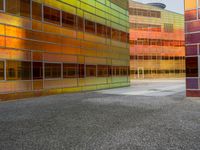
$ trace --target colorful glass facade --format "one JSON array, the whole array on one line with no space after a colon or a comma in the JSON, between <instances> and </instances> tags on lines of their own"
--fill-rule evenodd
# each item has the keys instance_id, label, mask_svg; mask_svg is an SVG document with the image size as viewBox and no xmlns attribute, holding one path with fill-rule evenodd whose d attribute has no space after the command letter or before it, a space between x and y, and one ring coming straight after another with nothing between
<instances>
[{"instance_id":1,"label":"colorful glass facade","mask_svg":"<svg viewBox=\"0 0 200 150\"><path fill-rule=\"evenodd\" d=\"M47 95L52 94L93 90L125 86L129 86L129 64L130 60L129 49L129 29L128 2L124 0L0 0L0 99L9 99L33 96Z\"/></svg>"},{"instance_id":2,"label":"colorful glass facade","mask_svg":"<svg viewBox=\"0 0 200 150\"><path fill-rule=\"evenodd\" d=\"M186 80L187 96L192 97L200 97L200 47L199 49L200 41L200 8L200 0L185 0L185 27L186 47Z\"/></svg>"},{"instance_id":3,"label":"colorful glass facade","mask_svg":"<svg viewBox=\"0 0 200 150\"><path fill-rule=\"evenodd\" d=\"M135 2L130 0L129 4L130 24L130 39L131 71L131 78L177 78L185 76L185 63L184 30L184 16L164 9L146 4ZM161 4L160 7L164 7Z\"/></svg>"}]
</instances>

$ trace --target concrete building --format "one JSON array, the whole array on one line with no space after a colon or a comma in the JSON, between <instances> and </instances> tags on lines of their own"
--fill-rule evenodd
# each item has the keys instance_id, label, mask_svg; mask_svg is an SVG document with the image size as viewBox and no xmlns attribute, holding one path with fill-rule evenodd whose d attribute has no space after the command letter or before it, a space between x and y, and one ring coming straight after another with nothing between
<instances>
[{"instance_id":1,"label":"concrete building","mask_svg":"<svg viewBox=\"0 0 200 150\"><path fill-rule=\"evenodd\" d=\"M165 10L166 5L159 3L155 3L145 4L129 0L130 28L130 46L131 64L130 62L131 70L131 79L138 78L179 78L185 76L185 64L184 29L184 16L171 11Z\"/></svg>"},{"instance_id":2,"label":"concrete building","mask_svg":"<svg viewBox=\"0 0 200 150\"><path fill-rule=\"evenodd\" d=\"M185 0L185 26L186 46L186 80L187 96L192 97L200 97L200 47L199 49L200 41L200 13L199 9L200 5L200 1L198 0Z\"/></svg>"},{"instance_id":3,"label":"concrete building","mask_svg":"<svg viewBox=\"0 0 200 150\"><path fill-rule=\"evenodd\" d=\"M0 0L0 99L11 99L70 92L93 90L125 86L129 86L129 64L130 60L129 51L129 29L128 2L125 0Z\"/></svg>"}]
</instances>

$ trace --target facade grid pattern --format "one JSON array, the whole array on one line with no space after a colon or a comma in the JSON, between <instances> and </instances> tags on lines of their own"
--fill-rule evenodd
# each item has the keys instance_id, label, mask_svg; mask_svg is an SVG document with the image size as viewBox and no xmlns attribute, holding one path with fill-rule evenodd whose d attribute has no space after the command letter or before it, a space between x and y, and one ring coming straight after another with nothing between
<instances>
[{"instance_id":1,"label":"facade grid pattern","mask_svg":"<svg viewBox=\"0 0 200 150\"><path fill-rule=\"evenodd\" d=\"M129 74L129 22L127 1L121 0L72 0L68 1L64 0L1 0L0 3L0 99L10 99L70 92L74 92L110 88L124 86L130 85ZM123 7L119 7L122 2Z\"/></svg>"}]
</instances>

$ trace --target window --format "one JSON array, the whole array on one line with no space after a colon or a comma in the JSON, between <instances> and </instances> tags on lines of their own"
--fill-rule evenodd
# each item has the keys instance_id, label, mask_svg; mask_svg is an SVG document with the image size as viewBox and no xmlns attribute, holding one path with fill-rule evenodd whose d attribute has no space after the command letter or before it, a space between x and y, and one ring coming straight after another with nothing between
<instances>
[{"instance_id":1,"label":"window","mask_svg":"<svg viewBox=\"0 0 200 150\"><path fill-rule=\"evenodd\" d=\"M129 11L130 15L142 16L146 17L150 17L161 18L161 12L159 11L148 10L135 8L130 8Z\"/></svg>"},{"instance_id":2,"label":"window","mask_svg":"<svg viewBox=\"0 0 200 150\"><path fill-rule=\"evenodd\" d=\"M77 28L79 31L83 31L84 27L83 20L83 18L79 17L77 17Z\"/></svg>"},{"instance_id":3,"label":"window","mask_svg":"<svg viewBox=\"0 0 200 150\"><path fill-rule=\"evenodd\" d=\"M33 80L36 80L43 79L43 63L41 62L33 62Z\"/></svg>"},{"instance_id":4,"label":"window","mask_svg":"<svg viewBox=\"0 0 200 150\"><path fill-rule=\"evenodd\" d=\"M65 27L75 28L76 26L76 16L72 14L64 12L62 12L62 26Z\"/></svg>"},{"instance_id":5,"label":"window","mask_svg":"<svg viewBox=\"0 0 200 150\"><path fill-rule=\"evenodd\" d=\"M198 57L190 57L186 58L186 76L189 77L198 77Z\"/></svg>"},{"instance_id":6,"label":"window","mask_svg":"<svg viewBox=\"0 0 200 150\"><path fill-rule=\"evenodd\" d=\"M77 64L63 64L63 78L76 78L77 76Z\"/></svg>"},{"instance_id":7,"label":"window","mask_svg":"<svg viewBox=\"0 0 200 150\"><path fill-rule=\"evenodd\" d=\"M31 62L27 62L23 61L22 62L18 61L7 61L6 65L7 67L6 66L7 74L7 80L31 80Z\"/></svg>"},{"instance_id":8,"label":"window","mask_svg":"<svg viewBox=\"0 0 200 150\"><path fill-rule=\"evenodd\" d=\"M2 61L0 61L0 80L4 80L4 62Z\"/></svg>"},{"instance_id":9,"label":"window","mask_svg":"<svg viewBox=\"0 0 200 150\"><path fill-rule=\"evenodd\" d=\"M111 39L111 27L107 27L106 30L106 37L110 39Z\"/></svg>"},{"instance_id":10,"label":"window","mask_svg":"<svg viewBox=\"0 0 200 150\"><path fill-rule=\"evenodd\" d=\"M85 76L85 67L84 66L86 65L82 64L80 64L78 65L79 73L78 71L79 78L84 78Z\"/></svg>"},{"instance_id":11,"label":"window","mask_svg":"<svg viewBox=\"0 0 200 150\"><path fill-rule=\"evenodd\" d=\"M120 32L118 30L114 29L112 29L112 39L115 40L120 40Z\"/></svg>"},{"instance_id":12,"label":"window","mask_svg":"<svg viewBox=\"0 0 200 150\"><path fill-rule=\"evenodd\" d=\"M30 17L30 0L20 0L20 15L26 17Z\"/></svg>"},{"instance_id":13,"label":"window","mask_svg":"<svg viewBox=\"0 0 200 150\"><path fill-rule=\"evenodd\" d=\"M4 10L4 0L0 0L0 10Z\"/></svg>"},{"instance_id":14,"label":"window","mask_svg":"<svg viewBox=\"0 0 200 150\"><path fill-rule=\"evenodd\" d=\"M172 33L174 30L173 24L169 24L165 23L164 26L164 31L170 33Z\"/></svg>"},{"instance_id":15,"label":"window","mask_svg":"<svg viewBox=\"0 0 200 150\"><path fill-rule=\"evenodd\" d=\"M125 32L121 32L121 42L126 42L124 43L128 42L127 39L127 33Z\"/></svg>"},{"instance_id":16,"label":"window","mask_svg":"<svg viewBox=\"0 0 200 150\"><path fill-rule=\"evenodd\" d=\"M99 36L106 37L106 27L105 26L100 24L96 24L97 26L97 35Z\"/></svg>"},{"instance_id":17,"label":"window","mask_svg":"<svg viewBox=\"0 0 200 150\"><path fill-rule=\"evenodd\" d=\"M30 0L6 0L6 12L17 15L20 15L26 17L30 17Z\"/></svg>"},{"instance_id":18,"label":"window","mask_svg":"<svg viewBox=\"0 0 200 150\"><path fill-rule=\"evenodd\" d=\"M98 71L98 77L108 77L108 66L106 65L98 65L97 70L98 68L97 73Z\"/></svg>"},{"instance_id":19,"label":"window","mask_svg":"<svg viewBox=\"0 0 200 150\"><path fill-rule=\"evenodd\" d=\"M18 15L20 15L20 0L6 0L6 12Z\"/></svg>"},{"instance_id":20,"label":"window","mask_svg":"<svg viewBox=\"0 0 200 150\"><path fill-rule=\"evenodd\" d=\"M95 34L95 23L91 21L87 20L85 20L85 32L89 32L90 33Z\"/></svg>"},{"instance_id":21,"label":"window","mask_svg":"<svg viewBox=\"0 0 200 150\"><path fill-rule=\"evenodd\" d=\"M32 1L32 17L33 19L41 21L42 19L42 5L36 2Z\"/></svg>"},{"instance_id":22,"label":"window","mask_svg":"<svg viewBox=\"0 0 200 150\"><path fill-rule=\"evenodd\" d=\"M45 63L45 78L61 78L61 64L51 63Z\"/></svg>"},{"instance_id":23,"label":"window","mask_svg":"<svg viewBox=\"0 0 200 150\"><path fill-rule=\"evenodd\" d=\"M120 76L121 75L120 72L121 68L120 70L121 67L117 66L113 66L112 68L112 72L113 76Z\"/></svg>"},{"instance_id":24,"label":"window","mask_svg":"<svg viewBox=\"0 0 200 150\"><path fill-rule=\"evenodd\" d=\"M124 66L123 66L121 70L122 77L123 76L128 76L128 68L130 67Z\"/></svg>"},{"instance_id":25,"label":"window","mask_svg":"<svg viewBox=\"0 0 200 150\"><path fill-rule=\"evenodd\" d=\"M96 77L96 65L86 65L86 76L89 77Z\"/></svg>"},{"instance_id":26,"label":"window","mask_svg":"<svg viewBox=\"0 0 200 150\"><path fill-rule=\"evenodd\" d=\"M46 6L44 6L44 21L56 24L60 24L60 11Z\"/></svg>"}]
</instances>

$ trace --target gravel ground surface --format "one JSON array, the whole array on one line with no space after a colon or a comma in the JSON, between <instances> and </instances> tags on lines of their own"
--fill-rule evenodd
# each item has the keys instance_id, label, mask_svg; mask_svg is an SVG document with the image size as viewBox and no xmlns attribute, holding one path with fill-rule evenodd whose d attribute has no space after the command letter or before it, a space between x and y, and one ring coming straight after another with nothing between
<instances>
[{"instance_id":1,"label":"gravel ground surface","mask_svg":"<svg viewBox=\"0 0 200 150\"><path fill-rule=\"evenodd\" d=\"M116 95L106 94L94 92L87 92L89 93L68 94L36 98L0 103L0 150L86 150L154 150L200 150L200 100L185 99L185 92L181 92L168 96L150 96Z\"/></svg>"}]
</instances>

